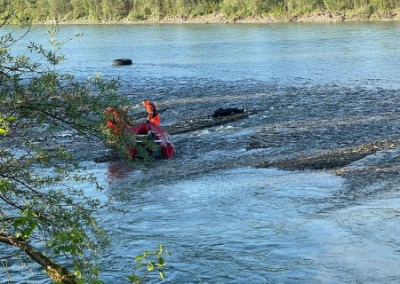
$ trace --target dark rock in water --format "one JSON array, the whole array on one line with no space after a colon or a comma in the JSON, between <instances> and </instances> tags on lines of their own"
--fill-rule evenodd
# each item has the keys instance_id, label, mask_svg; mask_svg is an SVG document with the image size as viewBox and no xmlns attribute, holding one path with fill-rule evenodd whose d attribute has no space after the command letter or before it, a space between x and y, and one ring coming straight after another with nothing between
<instances>
[{"instance_id":1,"label":"dark rock in water","mask_svg":"<svg viewBox=\"0 0 400 284\"><path fill-rule=\"evenodd\" d=\"M244 109L236 108L218 108L218 109L214 111L211 115L211 117L215 117L226 116L239 113L244 113Z\"/></svg>"}]
</instances>

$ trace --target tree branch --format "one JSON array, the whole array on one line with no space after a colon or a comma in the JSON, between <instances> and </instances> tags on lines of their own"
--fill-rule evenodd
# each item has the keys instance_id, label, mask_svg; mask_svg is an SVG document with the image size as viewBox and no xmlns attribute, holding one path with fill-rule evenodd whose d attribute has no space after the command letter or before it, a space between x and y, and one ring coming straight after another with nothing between
<instances>
[{"instance_id":1,"label":"tree branch","mask_svg":"<svg viewBox=\"0 0 400 284\"><path fill-rule=\"evenodd\" d=\"M0 233L0 242L16 247L20 249L28 255L32 260L36 262L44 268L49 276L57 283L72 284L77 284L78 282L76 278L68 269L64 267L59 265L49 258L40 252L35 249L25 241L17 237L8 235L4 233Z\"/></svg>"}]
</instances>

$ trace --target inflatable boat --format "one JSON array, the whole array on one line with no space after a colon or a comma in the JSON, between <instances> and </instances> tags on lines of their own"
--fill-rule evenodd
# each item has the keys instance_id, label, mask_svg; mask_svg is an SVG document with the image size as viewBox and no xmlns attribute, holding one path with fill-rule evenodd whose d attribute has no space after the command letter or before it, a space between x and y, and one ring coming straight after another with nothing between
<instances>
[{"instance_id":1,"label":"inflatable boat","mask_svg":"<svg viewBox=\"0 0 400 284\"><path fill-rule=\"evenodd\" d=\"M175 147L171 139L166 131L162 127L150 122L140 122L133 126L127 127L126 132L132 134L135 140L135 144L140 145L140 147L133 147L129 149L130 154L132 158L139 157L145 157L150 155L152 157L160 157L171 158L175 155L176 151Z\"/></svg>"}]
</instances>

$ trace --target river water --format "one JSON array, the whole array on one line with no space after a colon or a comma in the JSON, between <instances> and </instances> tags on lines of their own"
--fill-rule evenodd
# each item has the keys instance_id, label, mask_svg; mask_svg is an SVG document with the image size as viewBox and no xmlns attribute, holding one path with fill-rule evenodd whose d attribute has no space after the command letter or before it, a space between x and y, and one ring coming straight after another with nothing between
<instances>
[{"instance_id":1,"label":"river water","mask_svg":"<svg viewBox=\"0 0 400 284\"><path fill-rule=\"evenodd\" d=\"M166 283L400 283L399 261L400 207L399 182L379 180L355 184L328 171L283 171L276 169L257 169L252 167L262 161L308 154L357 142L361 143L388 137L396 138L399 133L397 114L400 104L400 55L400 23L386 22L366 23L314 24L132 25L73 25L60 27L60 39L82 32L83 36L65 44L62 51L68 58L59 70L70 72L83 79L100 71L105 78L121 76L121 93L131 99L133 107L140 113L140 101L145 98L153 99L161 111L162 125L207 115L219 107L241 107L260 110L256 116L220 126L173 136L178 152L173 160L156 160L150 168L131 167L119 162L96 163L90 159L81 160L89 171L95 174L106 188L105 195L125 189L131 200L121 205L129 214L111 213L99 217L113 238L113 244L103 259L101 279L107 283L127 283L125 278L134 268L133 257L144 249L151 250L163 243L172 254L167 258ZM271 139L269 148L249 149L253 134L265 131L278 134ZM36 40L46 42L45 27L39 27L30 35ZM132 58L133 66L112 66L112 61L118 58ZM386 155L399 156L395 148L373 158L385 160ZM358 161L360 168L369 161Z\"/></svg>"}]
</instances>

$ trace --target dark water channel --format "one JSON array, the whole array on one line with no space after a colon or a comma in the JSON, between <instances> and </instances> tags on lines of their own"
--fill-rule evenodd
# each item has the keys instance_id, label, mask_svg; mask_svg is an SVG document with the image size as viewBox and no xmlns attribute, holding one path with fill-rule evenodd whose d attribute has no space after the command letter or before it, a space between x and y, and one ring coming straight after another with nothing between
<instances>
[{"instance_id":1,"label":"dark water channel","mask_svg":"<svg viewBox=\"0 0 400 284\"><path fill-rule=\"evenodd\" d=\"M400 30L398 23L351 23L347 24L321 24L137 26L61 26L61 35L81 32L85 34L76 44L68 44L65 51L68 59L63 68L84 79L99 70L106 77L122 76L121 93L132 100L132 117L141 112L140 101L145 98L153 99L161 111L162 124L167 126L182 120L188 121L211 114L217 107L237 107L257 111L246 118L222 125L174 135L178 155L172 160L157 160L149 167L132 167L117 161L97 163L92 159L103 153L98 148L83 155L82 162L107 188L105 195L126 189L131 199L122 206L129 214L107 214L100 217L113 238L113 243L102 264L102 280L108 283L126 283L125 277L134 267L133 257L145 249L151 250L163 243L172 254L167 258L166 283L400 283L398 266L400 257L398 236L400 232L399 147L400 43L397 38ZM335 171L329 170L284 171L274 168L259 169L252 167L261 162L311 155L370 142L393 141L393 145ZM111 67L112 59L129 56L134 62L133 66Z\"/></svg>"}]
</instances>

